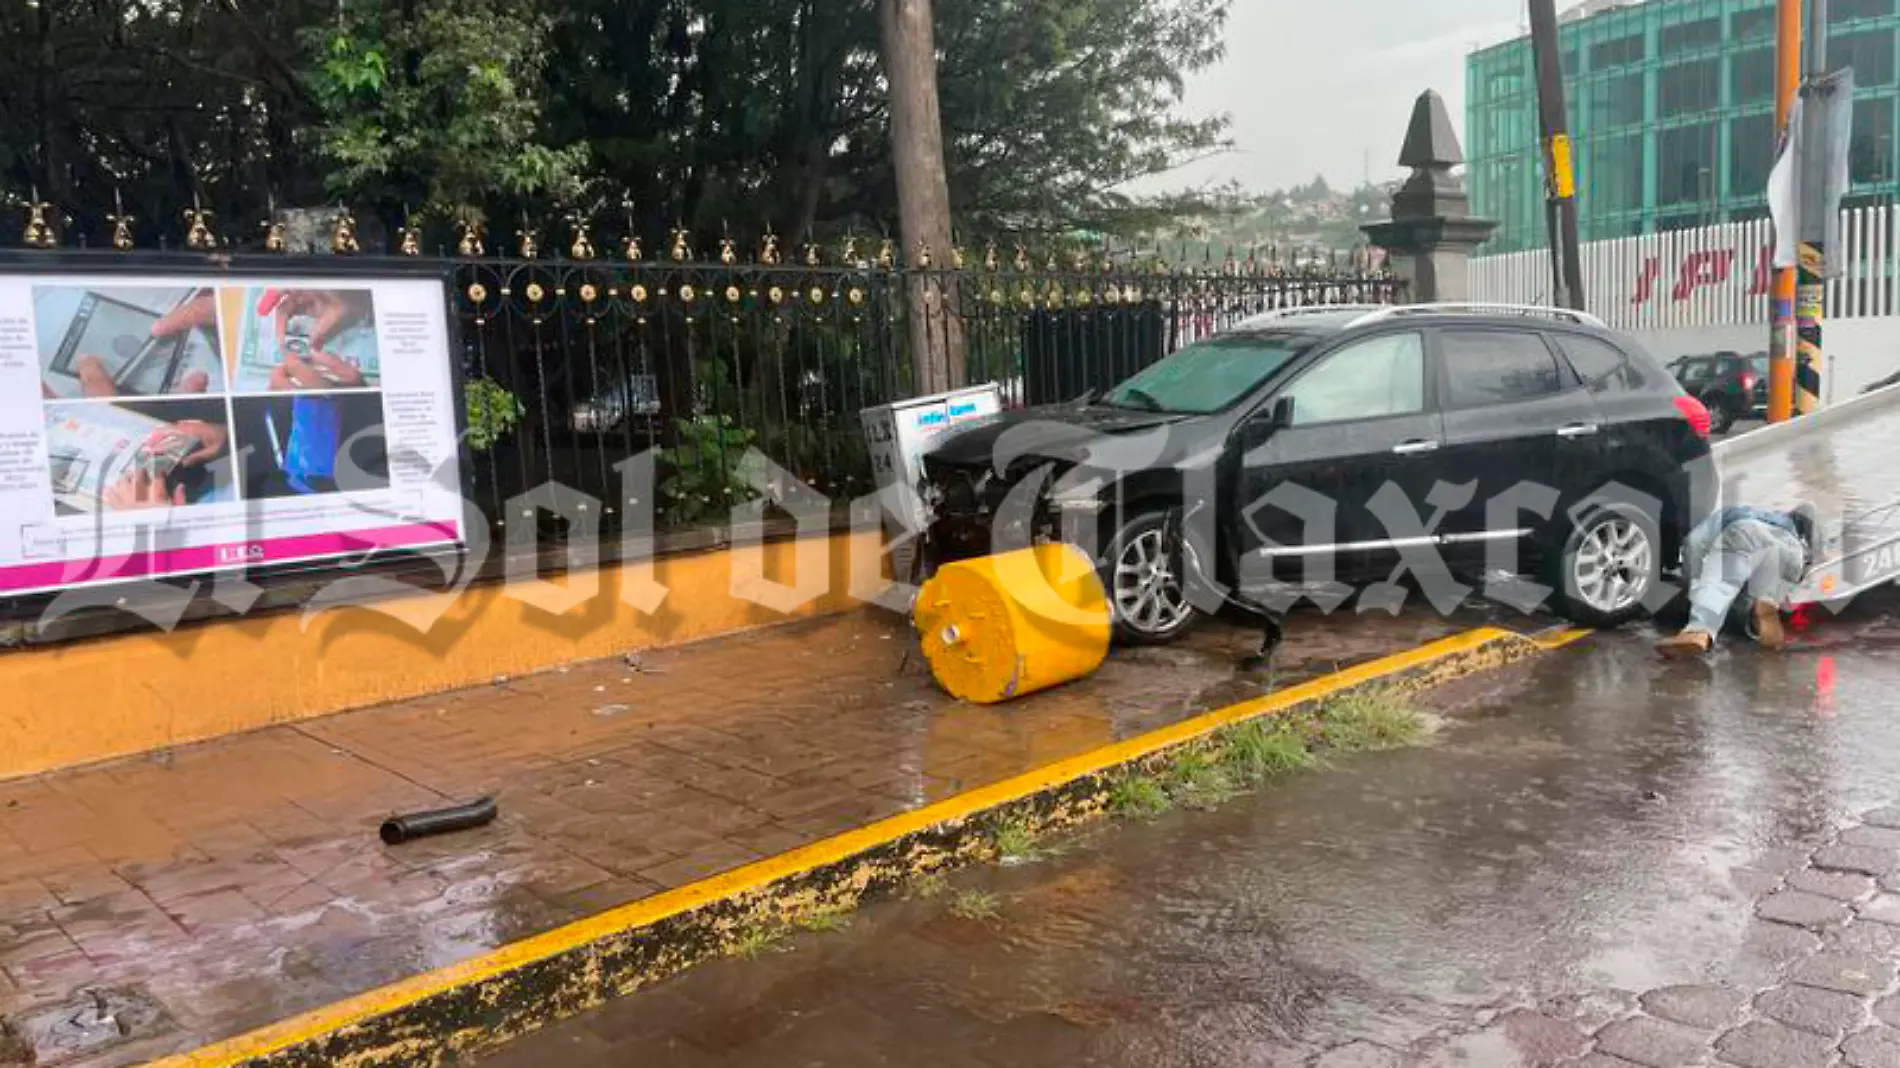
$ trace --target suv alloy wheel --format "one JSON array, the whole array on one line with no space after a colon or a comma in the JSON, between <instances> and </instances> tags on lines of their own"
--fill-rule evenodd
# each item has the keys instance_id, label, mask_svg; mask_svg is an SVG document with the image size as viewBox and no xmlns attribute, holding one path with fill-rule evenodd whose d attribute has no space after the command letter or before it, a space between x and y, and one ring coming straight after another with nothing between
<instances>
[{"instance_id":1,"label":"suv alloy wheel","mask_svg":"<svg viewBox=\"0 0 1900 1068\"><path fill-rule=\"evenodd\" d=\"M1189 601L1182 547L1167 511L1154 510L1138 513L1120 527L1111 542L1102 577L1114 619L1116 637L1128 644L1160 644L1172 641L1190 629L1199 619L1199 613Z\"/></svg>"},{"instance_id":2,"label":"suv alloy wheel","mask_svg":"<svg viewBox=\"0 0 1900 1068\"><path fill-rule=\"evenodd\" d=\"M1636 503L1610 498L1590 507L1573 525L1561 553L1555 558L1559 573L1552 577L1564 615L1581 625L1602 627L1616 626L1639 616L1661 576L1661 544L1658 521Z\"/></svg>"}]
</instances>

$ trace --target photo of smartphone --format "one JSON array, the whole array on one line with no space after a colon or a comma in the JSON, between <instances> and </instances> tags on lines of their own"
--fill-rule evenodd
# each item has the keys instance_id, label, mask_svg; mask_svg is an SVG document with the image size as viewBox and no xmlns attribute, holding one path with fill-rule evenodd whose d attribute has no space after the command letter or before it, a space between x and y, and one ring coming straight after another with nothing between
<instances>
[{"instance_id":1,"label":"photo of smartphone","mask_svg":"<svg viewBox=\"0 0 1900 1068\"><path fill-rule=\"evenodd\" d=\"M77 377L77 359L90 354L103 362L108 376L121 391L142 394L160 394L171 388L182 352L182 336L160 339L152 337L152 327L163 315L92 291L84 294L51 363L51 371Z\"/></svg>"}]
</instances>

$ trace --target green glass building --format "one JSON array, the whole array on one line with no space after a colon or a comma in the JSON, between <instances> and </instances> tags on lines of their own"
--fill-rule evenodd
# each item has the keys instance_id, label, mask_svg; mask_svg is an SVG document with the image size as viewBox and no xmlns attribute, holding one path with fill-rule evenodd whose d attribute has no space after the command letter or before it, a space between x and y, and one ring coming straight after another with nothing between
<instances>
[{"instance_id":1,"label":"green glass building","mask_svg":"<svg viewBox=\"0 0 1900 1068\"><path fill-rule=\"evenodd\" d=\"M1774 0L1650 0L1611 7L1597 0L1574 10L1560 25L1560 41L1577 167L1581 238L1590 241L1762 217L1776 137L1773 121L1776 16ZM1484 255L1546 245L1535 74L1528 36L1475 52L1468 58L1466 150L1474 211L1502 223ZM1897 45L1900 41L1900 0L1830 0L1828 67L1854 67L1857 83L1851 152L1852 206L1891 200L1896 189Z\"/></svg>"}]
</instances>

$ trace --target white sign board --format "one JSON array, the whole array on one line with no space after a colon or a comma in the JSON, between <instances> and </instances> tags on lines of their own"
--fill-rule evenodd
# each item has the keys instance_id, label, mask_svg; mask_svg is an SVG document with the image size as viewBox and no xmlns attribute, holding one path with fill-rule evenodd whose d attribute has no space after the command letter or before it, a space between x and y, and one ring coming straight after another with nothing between
<instances>
[{"instance_id":1,"label":"white sign board","mask_svg":"<svg viewBox=\"0 0 1900 1068\"><path fill-rule=\"evenodd\" d=\"M861 415L870 450L876 483L882 489L897 487L915 491L922 476L921 459L944 433L1001 412L1000 387L992 383L943 394L922 397L864 410ZM913 500L908 519L911 530L920 530L925 522L920 502Z\"/></svg>"},{"instance_id":2,"label":"white sign board","mask_svg":"<svg viewBox=\"0 0 1900 1068\"><path fill-rule=\"evenodd\" d=\"M420 276L244 277L166 273L52 273L0 272L0 595L358 554L378 548L419 548L459 544L462 518L456 408L444 281Z\"/></svg>"}]
</instances>

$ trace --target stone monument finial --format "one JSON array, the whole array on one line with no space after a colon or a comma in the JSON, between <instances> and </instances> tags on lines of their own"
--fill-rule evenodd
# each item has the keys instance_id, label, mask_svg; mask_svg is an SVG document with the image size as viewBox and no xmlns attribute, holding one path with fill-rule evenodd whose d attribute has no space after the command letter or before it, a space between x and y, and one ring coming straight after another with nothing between
<instances>
[{"instance_id":1,"label":"stone monument finial","mask_svg":"<svg viewBox=\"0 0 1900 1068\"><path fill-rule=\"evenodd\" d=\"M1449 113L1441 96L1434 90L1428 89L1417 98L1398 161L1401 166L1418 169L1447 169L1465 162Z\"/></svg>"},{"instance_id":2,"label":"stone monument finial","mask_svg":"<svg viewBox=\"0 0 1900 1068\"><path fill-rule=\"evenodd\" d=\"M1486 240L1498 224L1473 217L1461 177L1453 170L1465 161L1443 99L1429 89L1417 97L1398 161L1413 172L1392 196L1390 220L1361 227L1373 243L1387 250L1400 276L1409 282L1413 301L1463 300L1467 291L1467 262L1472 251Z\"/></svg>"}]
</instances>

